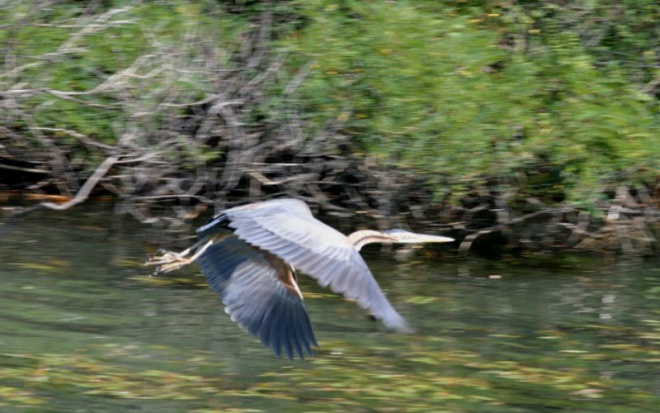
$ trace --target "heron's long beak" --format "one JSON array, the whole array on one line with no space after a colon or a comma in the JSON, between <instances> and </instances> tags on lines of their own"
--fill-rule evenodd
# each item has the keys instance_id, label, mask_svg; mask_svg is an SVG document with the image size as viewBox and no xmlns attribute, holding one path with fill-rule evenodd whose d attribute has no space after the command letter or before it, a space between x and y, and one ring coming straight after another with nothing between
<instances>
[{"instance_id":1,"label":"heron's long beak","mask_svg":"<svg viewBox=\"0 0 660 413\"><path fill-rule=\"evenodd\" d=\"M402 233L390 233L389 235L393 237L395 243L438 243L453 242L455 239L447 237L407 232Z\"/></svg>"}]
</instances>

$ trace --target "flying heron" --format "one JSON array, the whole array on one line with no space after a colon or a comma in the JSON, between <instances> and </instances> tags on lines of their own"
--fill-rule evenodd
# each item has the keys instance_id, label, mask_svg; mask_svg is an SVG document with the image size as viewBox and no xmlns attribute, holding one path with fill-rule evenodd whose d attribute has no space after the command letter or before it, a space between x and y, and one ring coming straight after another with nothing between
<instances>
[{"instance_id":1,"label":"flying heron","mask_svg":"<svg viewBox=\"0 0 660 413\"><path fill-rule=\"evenodd\" d=\"M220 296L231 319L253 335L259 337L264 345L272 347L278 357L284 352L290 360L295 354L303 358L303 349L312 356L311 346L318 347L297 281L296 268L315 279L322 286L330 286L332 291L356 302L392 330L399 332L410 332L409 326L388 301L359 252L364 245L371 243L407 243L452 242L453 238L413 233L402 230L377 231L361 230L346 236L314 218L306 202L294 199L277 199L226 209L197 230L199 241L180 253L164 251L163 255L152 258L144 264L157 266L156 273L172 271L196 261L200 266L214 292Z\"/></svg>"}]
</instances>

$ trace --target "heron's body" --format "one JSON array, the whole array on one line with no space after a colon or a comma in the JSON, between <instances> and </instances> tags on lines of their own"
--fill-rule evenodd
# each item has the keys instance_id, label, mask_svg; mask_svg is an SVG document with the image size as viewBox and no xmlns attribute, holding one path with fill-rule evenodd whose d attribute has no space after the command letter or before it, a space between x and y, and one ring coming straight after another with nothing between
<instances>
[{"instance_id":1,"label":"heron's body","mask_svg":"<svg viewBox=\"0 0 660 413\"><path fill-rule=\"evenodd\" d=\"M311 354L311 347L317 344L296 278L295 268L314 278L323 286L328 286L335 292L355 301L391 329L400 332L410 331L406 322L390 304L359 253L361 247L370 242L449 242L450 238L411 233L397 230L385 232L362 230L347 236L315 219L305 202L293 199L278 199L227 209L197 230L199 241L189 249L180 254L169 253L147 263L159 266L160 271L167 272L197 260L213 289L221 298L232 319L280 355L282 351L291 359L295 353L302 358L305 350Z\"/></svg>"}]
</instances>

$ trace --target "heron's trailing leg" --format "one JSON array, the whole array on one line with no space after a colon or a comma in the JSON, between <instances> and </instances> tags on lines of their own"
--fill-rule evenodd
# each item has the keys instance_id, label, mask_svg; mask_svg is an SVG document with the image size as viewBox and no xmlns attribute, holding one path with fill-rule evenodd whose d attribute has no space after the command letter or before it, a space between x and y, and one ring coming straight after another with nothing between
<instances>
[{"instance_id":1,"label":"heron's trailing leg","mask_svg":"<svg viewBox=\"0 0 660 413\"><path fill-rule=\"evenodd\" d=\"M164 250L160 250L161 255L152 257L143 264L146 266L154 265L157 266L153 274L165 273L179 269L193 262L207 250L216 240L203 240L196 243L189 248L179 253ZM193 251L195 252L192 256L188 257Z\"/></svg>"}]
</instances>

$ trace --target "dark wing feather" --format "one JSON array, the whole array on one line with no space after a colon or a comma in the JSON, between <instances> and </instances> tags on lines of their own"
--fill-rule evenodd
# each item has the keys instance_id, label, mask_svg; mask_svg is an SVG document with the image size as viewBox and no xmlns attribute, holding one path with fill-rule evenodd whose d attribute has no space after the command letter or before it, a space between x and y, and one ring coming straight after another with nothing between
<instances>
[{"instance_id":1,"label":"dark wing feather","mask_svg":"<svg viewBox=\"0 0 660 413\"><path fill-rule=\"evenodd\" d=\"M345 235L315 219L305 202L293 199L279 199L228 209L197 231L203 235L220 223L234 230L235 235L250 244L268 251L314 278L323 286L329 286L334 292L343 294L346 298L356 300L358 304L383 321L388 328L404 332L409 331L405 321L389 303L360 254L349 242Z\"/></svg>"},{"instance_id":2,"label":"dark wing feather","mask_svg":"<svg viewBox=\"0 0 660 413\"><path fill-rule=\"evenodd\" d=\"M303 359L303 348L311 355L311 346L318 346L302 299L288 291L278 279L277 269L268 258L264 253L233 236L229 236L210 246L197 260L211 287L221 298L225 306L225 310L234 321L254 335L260 338L264 345L272 347L279 357L283 351L290 360L296 354Z\"/></svg>"}]
</instances>

